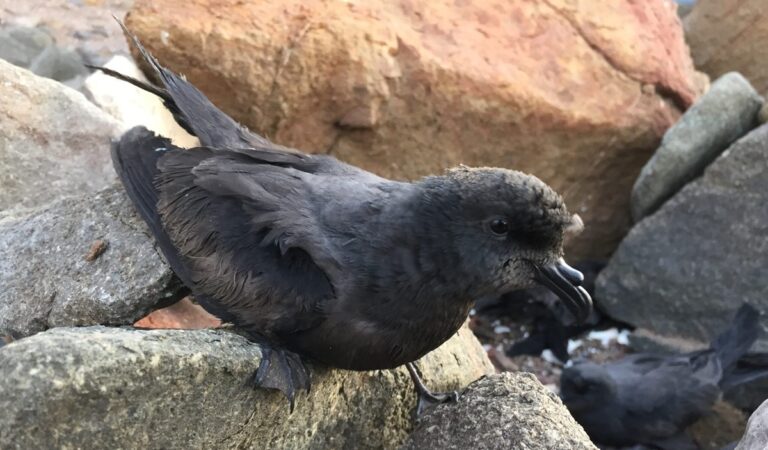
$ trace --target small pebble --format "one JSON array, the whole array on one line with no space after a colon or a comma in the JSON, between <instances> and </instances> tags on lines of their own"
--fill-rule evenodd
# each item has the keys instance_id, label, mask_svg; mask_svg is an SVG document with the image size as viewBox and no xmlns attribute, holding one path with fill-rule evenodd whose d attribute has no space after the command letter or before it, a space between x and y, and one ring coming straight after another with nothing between
<instances>
[{"instance_id":1,"label":"small pebble","mask_svg":"<svg viewBox=\"0 0 768 450\"><path fill-rule=\"evenodd\" d=\"M86 255L84 259L89 262L93 262L95 260L104 253L108 246L107 242L103 240L97 240L92 243L89 251Z\"/></svg>"}]
</instances>

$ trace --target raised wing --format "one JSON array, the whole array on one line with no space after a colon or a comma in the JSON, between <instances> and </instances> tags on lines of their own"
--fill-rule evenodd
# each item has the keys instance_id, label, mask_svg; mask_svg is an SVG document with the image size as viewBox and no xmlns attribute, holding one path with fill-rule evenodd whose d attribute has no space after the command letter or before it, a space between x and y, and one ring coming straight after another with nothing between
<instances>
[{"instance_id":1,"label":"raised wing","mask_svg":"<svg viewBox=\"0 0 768 450\"><path fill-rule=\"evenodd\" d=\"M632 428L640 431L646 439L672 436L678 433L709 410L719 394L716 380L708 372L718 368L693 365L690 356L670 356L638 355L624 359L623 367L613 375L623 385L619 392L625 392L620 402L627 407L627 420L632 422Z\"/></svg>"},{"instance_id":2,"label":"raised wing","mask_svg":"<svg viewBox=\"0 0 768 450\"><path fill-rule=\"evenodd\" d=\"M174 147L168 140L140 127L128 132L113 149L113 158L120 177L142 216L149 225L170 265L206 308L224 319L267 336L283 334L310 328L323 320L323 305L335 296L330 274L335 270L332 252L306 204L300 171L290 164L305 161L305 169L313 165L308 155L290 162L288 157L272 165L263 159L276 158L275 153L254 151L250 157L242 152L216 151L206 148L185 150Z\"/></svg>"}]
</instances>

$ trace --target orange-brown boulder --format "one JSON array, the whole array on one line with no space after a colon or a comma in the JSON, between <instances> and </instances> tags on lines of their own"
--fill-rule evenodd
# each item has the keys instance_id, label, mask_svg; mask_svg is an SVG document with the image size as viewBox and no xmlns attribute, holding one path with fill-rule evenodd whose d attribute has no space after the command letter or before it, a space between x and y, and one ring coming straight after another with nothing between
<instances>
[{"instance_id":1,"label":"orange-brown boulder","mask_svg":"<svg viewBox=\"0 0 768 450\"><path fill-rule=\"evenodd\" d=\"M768 92L768 48L765 44L768 40L768 0L698 0L692 11L685 19L685 31L695 66L715 79L730 71L737 71L746 77L760 94Z\"/></svg>"},{"instance_id":2,"label":"orange-brown boulder","mask_svg":"<svg viewBox=\"0 0 768 450\"><path fill-rule=\"evenodd\" d=\"M184 74L228 114L276 142L307 151L331 154L384 176L410 180L460 163L514 168L537 175L564 195L571 209L583 217L587 230L569 246L571 259L609 255L630 224L629 201L631 188L640 169L657 146L663 133L698 96L702 79L693 68L672 1L592 0L425 2L410 0L386 2L291 0L248 2L232 0L190 0L182 7L174 0L137 0L126 22L162 63Z\"/></svg>"}]
</instances>

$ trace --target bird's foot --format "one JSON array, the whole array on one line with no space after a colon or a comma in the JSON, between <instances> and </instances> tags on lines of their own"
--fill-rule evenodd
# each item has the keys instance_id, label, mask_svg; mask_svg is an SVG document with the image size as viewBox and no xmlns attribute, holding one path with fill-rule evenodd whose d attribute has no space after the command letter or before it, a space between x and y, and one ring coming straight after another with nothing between
<instances>
[{"instance_id":1,"label":"bird's foot","mask_svg":"<svg viewBox=\"0 0 768 450\"><path fill-rule=\"evenodd\" d=\"M414 383L418 398L417 405L415 410L414 419L421 417L425 411L439 404L458 401L459 395L458 391L435 393L431 392L424 384L417 372L414 363L407 363L406 366L411 377Z\"/></svg>"},{"instance_id":2,"label":"bird's foot","mask_svg":"<svg viewBox=\"0 0 768 450\"><path fill-rule=\"evenodd\" d=\"M417 406L415 412L415 418L418 418L422 416L424 412L439 404L453 402L457 402L459 398L459 394L457 391L436 393L427 390L423 392L417 392L418 398Z\"/></svg>"},{"instance_id":3,"label":"bird's foot","mask_svg":"<svg viewBox=\"0 0 768 450\"><path fill-rule=\"evenodd\" d=\"M309 372L298 354L279 348L273 348L262 344L262 359L258 368L250 378L249 383L255 387L280 390L290 402L290 412L294 410L296 392L303 389L309 392L311 385Z\"/></svg>"}]
</instances>

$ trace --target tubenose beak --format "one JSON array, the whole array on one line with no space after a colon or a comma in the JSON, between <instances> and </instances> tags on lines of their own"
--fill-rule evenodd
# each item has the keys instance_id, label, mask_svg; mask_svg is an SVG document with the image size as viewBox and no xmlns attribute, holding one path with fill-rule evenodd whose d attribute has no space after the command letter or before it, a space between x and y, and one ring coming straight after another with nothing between
<instances>
[{"instance_id":1,"label":"tubenose beak","mask_svg":"<svg viewBox=\"0 0 768 450\"><path fill-rule=\"evenodd\" d=\"M546 266L535 266L536 272L534 280L548 288L558 296L573 315L578 323L584 322L590 315L592 308L592 301L588 293L581 285L584 279L583 274L566 263L562 257L556 263Z\"/></svg>"}]
</instances>

